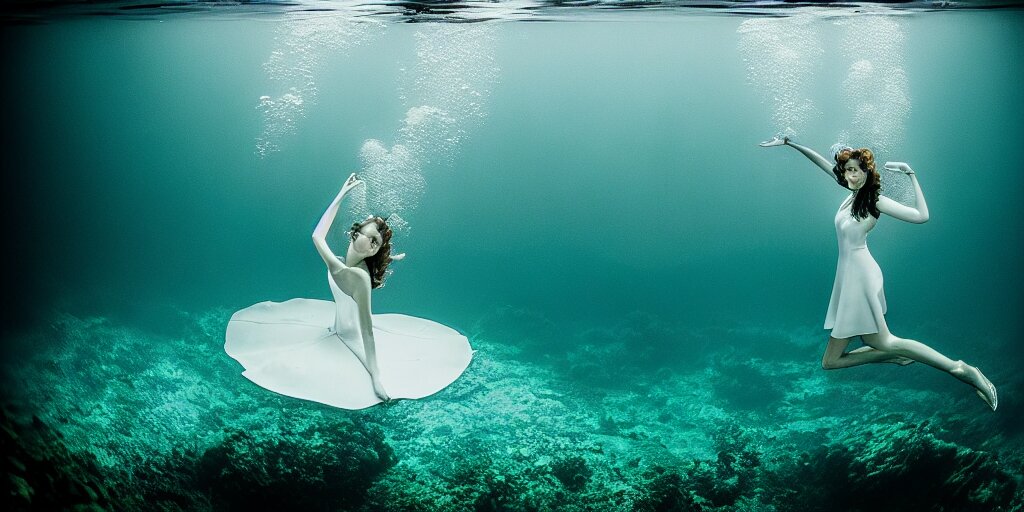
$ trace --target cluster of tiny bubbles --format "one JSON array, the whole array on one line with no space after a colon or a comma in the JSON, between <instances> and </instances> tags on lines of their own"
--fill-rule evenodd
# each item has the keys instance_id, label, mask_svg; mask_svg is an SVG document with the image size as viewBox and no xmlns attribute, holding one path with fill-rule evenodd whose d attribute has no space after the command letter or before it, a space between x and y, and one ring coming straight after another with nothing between
<instances>
[{"instance_id":1,"label":"cluster of tiny bubbles","mask_svg":"<svg viewBox=\"0 0 1024 512\"><path fill-rule=\"evenodd\" d=\"M465 140L472 125L486 117L485 102L497 80L499 70L494 61L495 38L492 27L442 23L427 27L415 33L417 62L409 69L403 68L400 98L408 108L398 130L396 143L389 149L379 140L367 139L360 150L361 169L358 174L366 185L366 195L350 203L353 213L361 214L372 208L398 219L397 229L408 231L408 225L403 217L417 207L425 185L423 167L437 163L448 164Z\"/></svg>"},{"instance_id":2,"label":"cluster of tiny bubbles","mask_svg":"<svg viewBox=\"0 0 1024 512\"><path fill-rule=\"evenodd\" d=\"M861 141L877 153L890 153L899 147L904 134L905 124L911 110L908 81L903 65L904 37L901 26L895 17L878 15L844 18L836 22L846 26L843 48L845 56L852 61L842 87L843 102L851 111L851 129L853 138Z\"/></svg>"},{"instance_id":3,"label":"cluster of tiny bubbles","mask_svg":"<svg viewBox=\"0 0 1024 512\"><path fill-rule=\"evenodd\" d=\"M399 214L410 211L416 207L424 189L424 181L418 160L408 148L401 144L395 144L389 151L380 140L370 139L365 141L360 151L361 170L357 174L365 185L356 189L364 192L349 203L353 214L360 216L370 214Z\"/></svg>"},{"instance_id":4,"label":"cluster of tiny bubbles","mask_svg":"<svg viewBox=\"0 0 1024 512\"><path fill-rule=\"evenodd\" d=\"M285 136L296 131L296 118L304 116L304 100L302 95L298 90L293 88L288 92L283 94L276 100L266 95L260 97L256 109L261 112L263 120L263 131L257 139L256 149L259 156L264 157L269 153L277 150L279 141Z\"/></svg>"},{"instance_id":5,"label":"cluster of tiny bubbles","mask_svg":"<svg viewBox=\"0 0 1024 512\"><path fill-rule=\"evenodd\" d=\"M297 120L304 117L306 109L315 105L318 92L317 79L323 68L328 57L344 53L352 48L365 43L381 32L384 26L381 22L362 18L355 18L343 13L313 13L293 12L285 14L284 20L278 25L275 38L276 46L263 66L270 81L279 85L281 92L277 96L265 95L260 97L257 109L263 114L263 130L257 138L256 148L258 156L263 157L280 149L281 141L287 136L295 133Z\"/></svg>"},{"instance_id":6,"label":"cluster of tiny bubbles","mask_svg":"<svg viewBox=\"0 0 1024 512\"><path fill-rule=\"evenodd\" d=\"M881 194L903 204L910 206L916 206L915 192L909 176L900 171L890 171L884 167L884 162L876 163L881 179Z\"/></svg>"},{"instance_id":7,"label":"cluster of tiny bubbles","mask_svg":"<svg viewBox=\"0 0 1024 512\"><path fill-rule=\"evenodd\" d=\"M818 111L810 96L810 88L815 68L820 65L820 58L823 52L818 41L818 17L808 13L801 13L790 17L750 19L743 21L737 31L739 35L739 50L747 67L747 81L758 87L763 102L772 105L772 125L779 134L791 136L796 135Z\"/></svg>"},{"instance_id":8,"label":"cluster of tiny bubbles","mask_svg":"<svg viewBox=\"0 0 1024 512\"><path fill-rule=\"evenodd\" d=\"M387 222L390 228L396 233L407 233L410 228L409 224L403 217L396 213L392 213L387 216Z\"/></svg>"},{"instance_id":9,"label":"cluster of tiny bubbles","mask_svg":"<svg viewBox=\"0 0 1024 512\"><path fill-rule=\"evenodd\" d=\"M416 32L416 65L403 73L400 97L409 110L399 132L400 142L411 150L425 165L436 161L449 164L457 149L465 142L470 128L487 116L486 101L497 81L499 70L494 58L496 39L493 26L486 24L471 25L440 23Z\"/></svg>"},{"instance_id":10,"label":"cluster of tiny bubbles","mask_svg":"<svg viewBox=\"0 0 1024 512\"><path fill-rule=\"evenodd\" d=\"M876 164L882 180L882 194L904 204L913 204L914 192L909 177L901 172L892 172L883 167L885 160L894 160L893 152L898 150L903 139L906 121L911 111L908 78L903 66L904 44L905 37L898 19L891 15L869 15L837 19L836 24L846 28L842 47L845 57L852 61L842 86L842 101L851 112L849 138L858 142L858 147L869 147L876 154Z\"/></svg>"}]
</instances>

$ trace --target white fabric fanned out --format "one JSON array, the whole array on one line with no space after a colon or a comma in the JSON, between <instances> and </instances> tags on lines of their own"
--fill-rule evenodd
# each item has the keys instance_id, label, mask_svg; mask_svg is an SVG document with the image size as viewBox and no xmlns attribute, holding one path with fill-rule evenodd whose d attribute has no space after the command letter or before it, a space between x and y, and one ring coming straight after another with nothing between
<instances>
[{"instance_id":1,"label":"white fabric fanned out","mask_svg":"<svg viewBox=\"0 0 1024 512\"><path fill-rule=\"evenodd\" d=\"M335 302L312 299L292 299L281 303L262 302L236 312L227 325L225 351L245 368L243 375L257 385L286 396L314 401L345 409L362 409L382 402L374 392L370 377L362 362L363 348L355 302L340 290L328 275ZM458 378L469 365L473 352L466 337L451 328L429 320L400 314L378 314L371 319L382 385L391 398L418 399L437 393Z\"/></svg>"}]
</instances>

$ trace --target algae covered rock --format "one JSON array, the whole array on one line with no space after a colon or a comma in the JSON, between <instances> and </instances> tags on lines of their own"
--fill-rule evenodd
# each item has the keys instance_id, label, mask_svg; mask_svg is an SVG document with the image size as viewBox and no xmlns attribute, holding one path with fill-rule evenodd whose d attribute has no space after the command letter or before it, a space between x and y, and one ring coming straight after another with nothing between
<instances>
[{"instance_id":1,"label":"algae covered rock","mask_svg":"<svg viewBox=\"0 0 1024 512\"><path fill-rule=\"evenodd\" d=\"M696 512L704 510L697 501L688 488L689 486L685 479L678 472L665 470L664 468L655 468L645 487L644 491L639 498L635 500L633 511L638 512L660 512L664 511L681 512Z\"/></svg>"},{"instance_id":2,"label":"algae covered rock","mask_svg":"<svg viewBox=\"0 0 1024 512\"><path fill-rule=\"evenodd\" d=\"M853 432L836 442L813 452L803 454L776 474L777 492L773 493L779 511L834 509L838 505L843 510L897 511L914 510L972 512L993 512L1009 510L1019 498L1017 481L1003 469L996 456L938 439L926 422L921 424L872 425Z\"/></svg>"},{"instance_id":3,"label":"algae covered rock","mask_svg":"<svg viewBox=\"0 0 1024 512\"><path fill-rule=\"evenodd\" d=\"M379 476L395 464L395 457L379 429L351 421L331 423L322 422L279 436L262 437L244 430L229 430L222 443L206 451L200 462L199 482L210 491L211 503L216 510L344 510L357 508L365 502L367 490Z\"/></svg>"},{"instance_id":4,"label":"algae covered rock","mask_svg":"<svg viewBox=\"0 0 1024 512\"><path fill-rule=\"evenodd\" d=\"M87 456L71 453L59 435L37 417L33 417L30 423L23 423L12 420L4 407L0 412L0 448L3 452L4 488L0 504L6 510L106 510L113 508L111 496L94 461Z\"/></svg>"},{"instance_id":5,"label":"algae covered rock","mask_svg":"<svg viewBox=\"0 0 1024 512\"><path fill-rule=\"evenodd\" d=\"M551 465L552 473L563 485L567 489L571 491L578 491L584 488L591 477L593 473L584 458L579 456L571 456L555 460Z\"/></svg>"},{"instance_id":6,"label":"algae covered rock","mask_svg":"<svg viewBox=\"0 0 1024 512\"><path fill-rule=\"evenodd\" d=\"M716 429L712 437L717 453L714 461L694 460L681 468L671 470L655 466L647 475L636 500L634 510L639 511L716 511L735 510L743 500L753 499L760 490L758 486L763 469L760 452L755 448L749 435L737 425L726 425Z\"/></svg>"}]
</instances>

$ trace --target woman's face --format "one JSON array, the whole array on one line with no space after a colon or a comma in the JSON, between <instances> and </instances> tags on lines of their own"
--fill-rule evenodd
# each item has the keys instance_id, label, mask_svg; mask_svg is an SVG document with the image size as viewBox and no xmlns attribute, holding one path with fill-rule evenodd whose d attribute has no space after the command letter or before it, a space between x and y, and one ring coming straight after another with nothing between
<instances>
[{"instance_id":1,"label":"woman's face","mask_svg":"<svg viewBox=\"0 0 1024 512\"><path fill-rule=\"evenodd\" d=\"M352 234L351 247L356 253L364 258L375 255L379 250L382 244L382 237L375 222L368 222L358 230Z\"/></svg>"},{"instance_id":2,"label":"woman's face","mask_svg":"<svg viewBox=\"0 0 1024 512\"><path fill-rule=\"evenodd\" d=\"M859 160L850 158L843 166L844 175L848 188L855 191L860 189L864 185L866 178L866 173L861 168Z\"/></svg>"}]
</instances>

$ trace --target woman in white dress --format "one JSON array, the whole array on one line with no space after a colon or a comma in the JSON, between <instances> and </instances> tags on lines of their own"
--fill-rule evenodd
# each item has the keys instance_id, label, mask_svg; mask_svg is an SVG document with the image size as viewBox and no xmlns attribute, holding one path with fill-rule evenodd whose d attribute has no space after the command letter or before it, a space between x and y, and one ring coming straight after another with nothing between
<instances>
[{"instance_id":1,"label":"woman in white dress","mask_svg":"<svg viewBox=\"0 0 1024 512\"><path fill-rule=\"evenodd\" d=\"M929 219L928 207L915 173L908 164L901 162L887 162L884 167L891 172L901 172L909 176L916 198L916 207L909 207L880 194L881 183L872 152L866 148L837 147L834 153L834 164L812 150L790 140L776 137L759 145L766 147L786 145L797 149L840 185L852 191L841 204L835 218L839 252L836 276L824 327L832 331L822 361L823 369L839 369L870 363L894 363L903 365L918 361L946 372L974 387L977 393L994 412L998 404L996 388L977 368L960 361L954 361L921 342L897 337L890 332L885 319L886 307L881 270L867 249L866 238L882 213L906 222L923 223ZM845 351L851 340L859 335L866 346L850 351Z\"/></svg>"},{"instance_id":2,"label":"woman in white dress","mask_svg":"<svg viewBox=\"0 0 1024 512\"><path fill-rule=\"evenodd\" d=\"M459 377L468 366L473 352L465 336L450 328L432 321L400 314L371 314L371 290L382 286L389 263L405 255L391 256L391 231L384 218L371 216L351 227L346 255L343 259L334 254L325 240L346 193L363 183L352 173L324 213L312 235L313 243L328 268L327 278L334 300L293 299L280 303L262 302L236 312L228 323L225 351L245 367L243 375L258 385L281 394L348 409L360 409L395 398L421 398L438 392Z\"/></svg>"}]
</instances>

